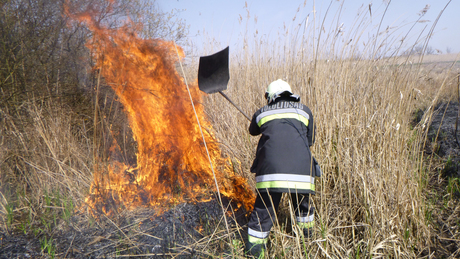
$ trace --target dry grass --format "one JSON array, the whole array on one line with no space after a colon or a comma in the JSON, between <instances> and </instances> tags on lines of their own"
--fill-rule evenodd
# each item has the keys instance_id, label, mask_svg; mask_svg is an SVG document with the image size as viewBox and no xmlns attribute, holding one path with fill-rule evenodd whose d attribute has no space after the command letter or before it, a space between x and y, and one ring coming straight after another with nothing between
<instances>
[{"instance_id":1,"label":"dry grass","mask_svg":"<svg viewBox=\"0 0 460 259\"><path fill-rule=\"evenodd\" d=\"M279 228L286 228L287 222L281 221L271 237L271 247L268 252L269 258L307 256L317 258L381 258L411 258L427 256L437 249L433 247L432 237L437 235L433 225L432 207L426 200L426 190L433 173L429 171L431 161L422 152L426 127L430 119L433 106L440 100L449 99L457 95L455 68L451 68L456 59L446 63L443 70L434 71L426 66L412 63L417 57L400 58L392 55L394 47L376 43L390 41L390 32L377 39L368 39L376 45L362 49L357 43L344 46L332 53L329 47L337 45L338 40L331 37L335 33L333 28L319 44L308 40L313 33L307 27L302 41L293 37L289 43L277 49L277 43L264 42L255 35L253 50L235 54L231 62L231 78L227 94L249 115L265 104L264 91L271 81L281 78L289 82L294 92L301 95L301 100L311 108L316 122L316 141L312 151L322 166L324 176L317 180L318 190L314 202L317 209L316 222L316 234L305 248L293 232L287 233ZM251 137L247 130L249 122L219 95L211 95L206 100L207 111L219 138L230 155L242 161L245 175L254 186L254 178L249 172L258 137ZM414 112L421 108L426 112L421 122L413 126ZM289 211L284 211L284 218L289 218ZM358 31L352 38L356 39L361 36ZM358 26L365 26L361 20ZM372 57L386 57L379 60ZM291 47L298 46L299 51Z\"/></svg>"},{"instance_id":2,"label":"dry grass","mask_svg":"<svg viewBox=\"0 0 460 259\"><path fill-rule=\"evenodd\" d=\"M2 182L9 183L2 186L2 192L11 199L15 196L21 197L15 207L24 208L37 206L42 207L45 194L52 195L58 192L69 197L75 205L82 202L86 194L83 190L87 190L92 180L91 165L87 163L91 160L91 142L88 138L86 129L92 125L87 125L84 120L78 120L59 106L46 101L41 103L31 101L23 104L22 110L16 117L6 116L2 122L3 134L3 148L1 154Z\"/></svg>"},{"instance_id":3,"label":"dry grass","mask_svg":"<svg viewBox=\"0 0 460 259\"><path fill-rule=\"evenodd\" d=\"M264 104L263 94L269 81L279 78L287 78L295 93L300 93L303 101L312 109L316 122L316 141L312 151L319 161L325 174L318 182L319 190L314 200L317 211L316 235L307 249L310 256L341 258L352 256L412 258L427 254L431 245L432 224L424 194L430 177L421 149L423 145L425 120L414 128L410 125L414 117L413 112L422 107L428 107L437 95L434 88L451 83L442 79L453 80L446 73L436 78L425 79L427 75L409 67L399 67L384 61L357 60L353 62L338 61L318 63L316 74L312 65L298 64L281 69L276 65L271 66L260 62L261 66L233 67L228 94L238 101L241 108L249 114ZM207 101L210 116L216 132L231 156L235 156L243 163L245 175L252 182L254 178L248 171L255 153L257 137L252 137L247 133L248 121L219 96L210 96ZM287 250L279 246L298 249L296 257L301 254L302 246L295 237L285 238L282 232L275 231L273 248L268 253L273 256L279 256ZM316 79L310 86L305 75L310 75ZM431 115L428 109L424 119ZM248 81L245 74L252 75Z\"/></svg>"}]
</instances>

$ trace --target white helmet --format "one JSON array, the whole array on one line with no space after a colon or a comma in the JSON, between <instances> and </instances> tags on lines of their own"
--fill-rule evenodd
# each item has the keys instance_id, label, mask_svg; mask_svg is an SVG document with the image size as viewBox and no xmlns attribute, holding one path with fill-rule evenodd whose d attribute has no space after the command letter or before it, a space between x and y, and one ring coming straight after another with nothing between
<instances>
[{"instance_id":1,"label":"white helmet","mask_svg":"<svg viewBox=\"0 0 460 259\"><path fill-rule=\"evenodd\" d=\"M269 85L265 94L265 98L267 99L268 103L272 102L283 94L287 92L292 97L296 97L294 98L299 99L299 97L295 95L293 95L290 85L286 82L280 79L274 81Z\"/></svg>"}]
</instances>

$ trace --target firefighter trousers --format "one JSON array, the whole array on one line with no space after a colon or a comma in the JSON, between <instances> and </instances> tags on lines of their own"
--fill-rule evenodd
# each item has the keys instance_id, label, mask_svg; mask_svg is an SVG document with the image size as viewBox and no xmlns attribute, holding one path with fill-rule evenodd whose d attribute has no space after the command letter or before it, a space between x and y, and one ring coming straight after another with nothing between
<instances>
[{"instance_id":1,"label":"firefighter trousers","mask_svg":"<svg viewBox=\"0 0 460 259\"><path fill-rule=\"evenodd\" d=\"M266 244L268 239L269 233L276 219L276 213L283 193L277 193L259 192L254 205L254 209L250 216L248 224L248 242L252 244ZM309 194L301 194L291 193L291 200L296 218L296 222L303 231L304 235L310 235L312 229L314 225L314 207L309 205Z\"/></svg>"}]
</instances>

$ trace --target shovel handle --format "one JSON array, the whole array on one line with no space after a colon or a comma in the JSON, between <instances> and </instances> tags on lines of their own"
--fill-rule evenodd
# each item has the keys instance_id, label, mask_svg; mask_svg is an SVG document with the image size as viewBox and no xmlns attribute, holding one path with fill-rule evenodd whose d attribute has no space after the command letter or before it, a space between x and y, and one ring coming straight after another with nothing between
<instances>
[{"instance_id":1,"label":"shovel handle","mask_svg":"<svg viewBox=\"0 0 460 259\"><path fill-rule=\"evenodd\" d=\"M228 96L221 91L218 92L225 98L236 108L250 121L251 121L250 117L239 108Z\"/></svg>"}]
</instances>

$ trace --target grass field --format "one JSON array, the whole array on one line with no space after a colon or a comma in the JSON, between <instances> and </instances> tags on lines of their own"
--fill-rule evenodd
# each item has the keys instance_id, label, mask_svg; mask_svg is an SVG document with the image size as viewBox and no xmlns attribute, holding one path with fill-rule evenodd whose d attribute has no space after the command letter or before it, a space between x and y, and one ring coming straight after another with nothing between
<instances>
[{"instance_id":1,"label":"grass field","mask_svg":"<svg viewBox=\"0 0 460 259\"><path fill-rule=\"evenodd\" d=\"M246 113L250 114L264 104L263 94L268 83L279 78L284 78L291 84L294 92L300 94L302 99L312 110L317 124L316 141L313 150L325 173L318 181L319 190L314 200L317 211L316 235L306 248L294 235L289 238L284 237L285 221L281 220L274 233L269 254L274 257L281 256L298 258L306 254L310 257L357 258L416 258L426 256L437 250L433 242L438 234L434 226L433 204L428 203L426 195L430 187L429 183L434 176L431 161L423 152L425 130L430 117L429 105L434 105L437 99L447 99L455 90L455 76L444 71L440 74L423 72L425 67L399 66L384 60L377 61L359 60L352 62L339 60L317 63L315 72L315 64L306 64L293 58L292 64L283 67L267 64L262 60L250 60L250 64L233 67L228 93ZM246 119L219 96L209 96L205 104L217 135L231 155L242 161L245 175L252 182L254 177L248 173L257 139L248 135ZM421 122L414 127L414 114L417 109L424 109L425 113ZM289 218L290 212L284 211L283 219Z\"/></svg>"},{"instance_id":2,"label":"grass field","mask_svg":"<svg viewBox=\"0 0 460 259\"><path fill-rule=\"evenodd\" d=\"M450 215L458 213L458 202L455 197L446 193L446 183L452 181L439 174L447 158L442 158L433 153L428 154L424 152L427 142L436 146L436 139L427 139L426 134L434 109L439 102L454 101L458 98L458 79L459 67L457 54L441 55L395 56L386 52L373 53L373 46L362 49L357 42L337 49L335 53L330 52L332 46L337 46L332 32L325 33L322 45L308 39L316 33L306 30L306 35L294 38L285 45L266 42L256 36L244 42L254 42L253 50L234 54L235 59L230 61L232 74L227 93L249 116L266 103L263 95L269 83L280 78L290 83L294 91L313 112L317 124L316 141L312 151L319 161L325 174L318 182L319 190L313 201L317 209L315 235L305 246L292 231L286 236L286 230L290 216L286 199L277 225L271 238L271 245L268 252L269 258L425 258L454 258L459 256L458 223L452 223ZM242 162L244 175L254 187L254 178L249 172L258 138L250 136L247 131L248 123L244 117L218 94L206 97L205 106L217 136L223 143L223 149ZM384 41L385 39L369 39L370 43ZM445 232L443 225L451 227L453 231ZM389 51L393 46L380 46ZM377 59L369 58L381 55L385 58ZM290 48L299 44L305 48ZM359 31L352 37L360 38ZM449 239L452 243L441 242Z\"/></svg>"}]
</instances>

